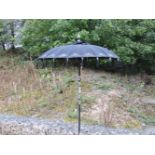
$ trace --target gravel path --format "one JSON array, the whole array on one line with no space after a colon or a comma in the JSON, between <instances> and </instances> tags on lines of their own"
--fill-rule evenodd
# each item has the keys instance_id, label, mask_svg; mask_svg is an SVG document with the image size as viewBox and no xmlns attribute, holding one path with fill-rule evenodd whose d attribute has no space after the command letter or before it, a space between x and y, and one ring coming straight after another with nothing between
<instances>
[{"instance_id":1,"label":"gravel path","mask_svg":"<svg viewBox=\"0 0 155 155\"><path fill-rule=\"evenodd\" d=\"M7 135L42 135L40 134L47 135L51 135L55 134L60 135L72 135L77 134L77 124L75 123L65 123L64 121L60 120L52 120L39 119L27 117L21 117L6 115L2 115L1 113L0 118L0 134ZM131 129L122 129L110 128L102 126L96 125L83 125L85 124L81 125L81 134L88 135L154 135L155 133L155 127L148 128L144 129L137 130Z\"/></svg>"}]
</instances>

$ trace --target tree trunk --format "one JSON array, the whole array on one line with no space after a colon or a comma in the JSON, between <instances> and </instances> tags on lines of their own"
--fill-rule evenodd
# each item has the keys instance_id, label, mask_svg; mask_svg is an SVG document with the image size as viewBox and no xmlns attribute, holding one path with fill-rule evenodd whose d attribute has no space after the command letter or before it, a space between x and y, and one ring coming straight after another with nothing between
<instances>
[{"instance_id":1,"label":"tree trunk","mask_svg":"<svg viewBox=\"0 0 155 155\"><path fill-rule=\"evenodd\" d=\"M2 41L1 40L1 44L4 52L6 50L5 45L6 44Z\"/></svg>"},{"instance_id":2,"label":"tree trunk","mask_svg":"<svg viewBox=\"0 0 155 155\"><path fill-rule=\"evenodd\" d=\"M14 26L14 22L13 20L10 24L10 28L12 37L11 48L13 51L15 48L14 41L15 35Z\"/></svg>"},{"instance_id":3,"label":"tree trunk","mask_svg":"<svg viewBox=\"0 0 155 155\"><path fill-rule=\"evenodd\" d=\"M6 50L5 45L5 44L2 38L2 34L0 34L0 43L3 49L4 52Z\"/></svg>"}]
</instances>

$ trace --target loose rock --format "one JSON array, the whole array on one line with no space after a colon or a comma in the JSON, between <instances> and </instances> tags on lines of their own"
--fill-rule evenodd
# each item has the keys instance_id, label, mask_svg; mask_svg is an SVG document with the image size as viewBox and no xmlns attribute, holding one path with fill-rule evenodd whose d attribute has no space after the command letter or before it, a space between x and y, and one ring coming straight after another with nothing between
<instances>
[{"instance_id":1,"label":"loose rock","mask_svg":"<svg viewBox=\"0 0 155 155\"><path fill-rule=\"evenodd\" d=\"M73 135L77 134L77 123L66 123L62 120L46 120L33 118L27 117L21 117L6 115L0 115L0 134L3 135L56 135ZM131 129L115 128L111 128L103 126L95 125L88 125L82 124L81 127L81 134L84 135L136 135L140 134L149 135L155 134L155 127L143 129Z\"/></svg>"}]
</instances>

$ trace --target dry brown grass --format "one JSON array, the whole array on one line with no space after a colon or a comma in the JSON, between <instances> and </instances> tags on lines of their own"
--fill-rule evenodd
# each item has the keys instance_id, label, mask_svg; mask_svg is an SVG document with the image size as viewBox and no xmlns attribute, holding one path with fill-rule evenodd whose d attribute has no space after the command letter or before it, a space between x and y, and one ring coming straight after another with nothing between
<instances>
[{"instance_id":1,"label":"dry brown grass","mask_svg":"<svg viewBox=\"0 0 155 155\"><path fill-rule=\"evenodd\" d=\"M77 84L75 80L77 73L75 68L65 69L62 67L57 70L51 71L51 69L36 69L32 61L26 62L20 61L19 58L8 58L4 57L0 59L0 113L7 113L19 115L24 115L36 117L40 117L62 119L70 120L76 119L76 114L72 112L76 109L77 89ZM141 127L141 118L148 122L151 121L155 121L155 106L150 106L152 105L145 106L141 104L141 98L147 95L154 96L154 91L153 86L144 86L139 76L132 76L127 78L119 76L119 75L85 69L82 72L82 101L83 99L82 108L82 120L86 120L90 122L97 122L101 124L104 124L115 127L123 127L132 128L137 127L137 128ZM71 118L67 117L71 115Z\"/></svg>"},{"instance_id":2,"label":"dry brown grass","mask_svg":"<svg viewBox=\"0 0 155 155\"><path fill-rule=\"evenodd\" d=\"M0 62L0 66L4 66L6 67L1 67L0 72L0 112L7 113L11 113L19 115L27 115L42 116L53 117L53 113L65 112L66 108L70 103L74 101L74 96L75 90L74 92L75 85L71 85L71 87L67 87L63 82L63 76L57 75L53 78L52 79L51 71L42 69L39 70L35 68L34 64L31 62L26 63L21 65L16 65L14 61L10 59L10 61L6 59L4 62L4 58L2 62ZM62 89L63 92L59 92ZM57 91L58 88L58 92Z\"/></svg>"}]
</instances>

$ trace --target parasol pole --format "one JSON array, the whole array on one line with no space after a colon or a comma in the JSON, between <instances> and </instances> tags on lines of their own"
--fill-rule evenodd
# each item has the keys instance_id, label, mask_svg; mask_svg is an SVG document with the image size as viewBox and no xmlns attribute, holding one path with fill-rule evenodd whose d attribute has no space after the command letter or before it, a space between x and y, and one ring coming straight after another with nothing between
<instances>
[{"instance_id":1,"label":"parasol pole","mask_svg":"<svg viewBox=\"0 0 155 155\"><path fill-rule=\"evenodd\" d=\"M80 61L78 67L78 97L77 101L78 111L78 134L80 134L81 126L81 75L82 61Z\"/></svg>"}]
</instances>

